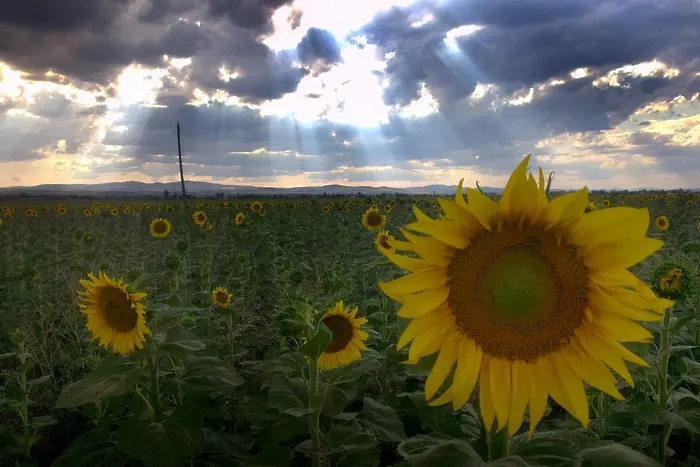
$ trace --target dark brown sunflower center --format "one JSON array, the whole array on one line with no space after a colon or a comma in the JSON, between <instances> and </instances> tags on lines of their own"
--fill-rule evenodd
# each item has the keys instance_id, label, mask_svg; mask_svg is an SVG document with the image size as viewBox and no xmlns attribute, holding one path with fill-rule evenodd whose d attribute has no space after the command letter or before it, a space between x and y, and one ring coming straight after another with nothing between
<instances>
[{"instance_id":1,"label":"dark brown sunflower center","mask_svg":"<svg viewBox=\"0 0 700 467\"><path fill-rule=\"evenodd\" d=\"M560 243L554 234L537 227L520 228L506 224L500 231L480 235L474 238L468 248L457 252L449 268L449 304L455 315L457 325L463 334L473 339L486 354L510 360L531 360L555 351L568 344L573 333L583 323L587 302L588 270L574 247Z\"/></svg>"},{"instance_id":2,"label":"dark brown sunflower center","mask_svg":"<svg viewBox=\"0 0 700 467\"><path fill-rule=\"evenodd\" d=\"M671 270L662 280L662 289L666 291L678 291L682 285L680 283L681 279L681 273L676 270Z\"/></svg>"},{"instance_id":3,"label":"dark brown sunflower center","mask_svg":"<svg viewBox=\"0 0 700 467\"><path fill-rule=\"evenodd\" d=\"M391 245L388 242L389 238L388 235L384 234L383 233L380 237L379 242L382 247L383 248L387 249L391 249Z\"/></svg>"},{"instance_id":4,"label":"dark brown sunflower center","mask_svg":"<svg viewBox=\"0 0 700 467\"><path fill-rule=\"evenodd\" d=\"M153 229L155 233L160 234L164 234L167 230L167 225L166 223L162 221L157 221L159 222L154 223Z\"/></svg>"},{"instance_id":5,"label":"dark brown sunflower center","mask_svg":"<svg viewBox=\"0 0 700 467\"><path fill-rule=\"evenodd\" d=\"M99 294L100 309L107 324L112 328L120 332L128 332L134 329L136 326L138 316L132 302L127 294L118 288L110 287L105 287Z\"/></svg>"},{"instance_id":6,"label":"dark brown sunflower center","mask_svg":"<svg viewBox=\"0 0 700 467\"><path fill-rule=\"evenodd\" d=\"M198 214L197 216L197 220L200 222L204 222L205 218L203 214Z\"/></svg>"},{"instance_id":7,"label":"dark brown sunflower center","mask_svg":"<svg viewBox=\"0 0 700 467\"><path fill-rule=\"evenodd\" d=\"M344 350L353 338L353 327L347 317L336 315L332 315L323 319L323 323L330 329L333 335L333 339L329 345L325 350L325 353L335 353Z\"/></svg>"},{"instance_id":8,"label":"dark brown sunflower center","mask_svg":"<svg viewBox=\"0 0 700 467\"><path fill-rule=\"evenodd\" d=\"M228 300L228 296L226 292L222 291L218 291L216 294L216 302L220 304L226 304Z\"/></svg>"},{"instance_id":9,"label":"dark brown sunflower center","mask_svg":"<svg viewBox=\"0 0 700 467\"><path fill-rule=\"evenodd\" d=\"M367 224L370 226L375 227L381 225L383 219L381 214L380 214L376 211L371 211L367 216Z\"/></svg>"}]
</instances>

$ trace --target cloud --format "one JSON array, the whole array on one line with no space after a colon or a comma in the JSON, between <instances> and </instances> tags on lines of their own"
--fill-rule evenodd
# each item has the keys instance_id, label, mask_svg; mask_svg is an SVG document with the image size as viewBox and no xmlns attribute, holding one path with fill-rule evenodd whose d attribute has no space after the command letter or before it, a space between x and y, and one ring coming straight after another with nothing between
<instances>
[{"instance_id":1,"label":"cloud","mask_svg":"<svg viewBox=\"0 0 700 467\"><path fill-rule=\"evenodd\" d=\"M276 9L291 2L291 0L208 0L209 14L215 17L226 17L233 25L244 28L257 30L263 33L270 33L273 29L271 19L272 15Z\"/></svg>"},{"instance_id":2,"label":"cloud","mask_svg":"<svg viewBox=\"0 0 700 467\"><path fill-rule=\"evenodd\" d=\"M332 34L328 31L312 27L308 31L297 46L297 52L302 63L307 64L313 64L317 59L327 64L337 63L341 60L340 45Z\"/></svg>"}]
</instances>

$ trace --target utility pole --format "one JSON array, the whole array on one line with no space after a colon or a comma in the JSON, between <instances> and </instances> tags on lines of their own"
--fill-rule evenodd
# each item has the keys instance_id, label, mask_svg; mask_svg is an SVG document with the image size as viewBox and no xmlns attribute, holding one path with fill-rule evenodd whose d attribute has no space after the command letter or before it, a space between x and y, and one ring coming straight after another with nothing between
<instances>
[{"instance_id":1,"label":"utility pole","mask_svg":"<svg viewBox=\"0 0 700 467\"><path fill-rule=\"evenodd\" d=\"M187 201L186 194L184 176L182 162L181 146L180 135L180 126L178 121L177 124L177 136L178 150L179 166L181 182L182 191L182 195L185 205Z\"/></svg>"}]
</instances>

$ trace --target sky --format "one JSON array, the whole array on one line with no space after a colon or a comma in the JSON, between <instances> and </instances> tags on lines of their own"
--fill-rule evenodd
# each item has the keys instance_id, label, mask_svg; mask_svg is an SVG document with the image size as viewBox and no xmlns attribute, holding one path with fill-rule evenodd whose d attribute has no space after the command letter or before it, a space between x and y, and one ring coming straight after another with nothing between
<instances>
[{"instance_id":1,"label":"sky","mask_svg":"<svg viewBox=\"0 0 700 467\"><path fill-rule=\"evenodd\" d=\"M699 188L700 179L700 0L212 0L22 0L0 4L0 186L128 181L178 181L176 123L181 125L185 179L227 184L286 187L334 184L405 187L435 184L454 185L463 177L466 185L501 186L524 155L533 153L532 165L555 172L555 189Z\"/></svg>"}]
</instances>

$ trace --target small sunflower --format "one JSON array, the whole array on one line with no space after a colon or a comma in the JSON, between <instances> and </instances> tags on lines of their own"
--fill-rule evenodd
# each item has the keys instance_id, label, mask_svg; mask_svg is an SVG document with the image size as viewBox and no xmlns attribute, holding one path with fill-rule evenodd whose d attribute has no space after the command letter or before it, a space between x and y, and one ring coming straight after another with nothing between
<instances>
[{"instance_id":1,"label":"small sunflower","mask_svg":"<svg viewBox=\"0 0 700 467\"><path fill-rule=\"evenodd\" d=\"M394 252L394 248L390 245L390 241L394 240L394 237L389 235L386 231L380 231L375 240L375 245L379 252L383 253L387 251Z\"/></svg>"},{"instance_id":2,"label":"small sunflower","mask_svg":"<svg viewBox=\"0 0 700 467\"><path fill-rule=\"evenodd\" d=\"M226 308L230 305L232 296L227 290L226 288L220 286L214 289L211 294L212 301L216 307Z\"/></svg>"},{"instance_id":3,"label":"small sunflower","mask_svg":"<svg viewBox=\"0 0 700 467\"><path fill-rule=\"evenodd\" d=\"M208 221L202 226L201 227L207 232L212 232L213 230L213 225L209 222Z\"/></svg>"},{"instance_id":4,"label":"small sunflower","mask_svg":"<svg viewBox=\"0 0 700 467\"><path fill-rule=\"evenodd\" d=\"M332 341L319 357L317 366L321 369L329 369L345 365L362 357L360 351L368 349L364 343L369 335L360 327L367 322L367 318L357 318L357 306L351 311L340 301L323 315L321 321L329 328L333 335Z\"/></svg>"},{"instance_id":5,"label":"small sunflower","mask_svg":"<svg viewBox=\"0 0 700 467\"><path fill-rule=\"evenodd\" d=\"M207 221L207 216L205 212L201 211L196 211L192 216L194 221L196 225L203 226Z\"/></svg>"},{"instance_id":6,"label":"small sunflower","mask_svg":"<svg viewBox=\"0 0 700 467\"><path fill-rule=\"evenodd\" d=\"M112 208L111 210L111 214L114 216L118 216L119 214L119 210L116 208Z\"/></svg>"},{"instance_id":7,"label":"small sunflower","mask_svg":"<svg viewBox=\"0 0 700 467\"><path fill-rule=\"evenodd\" d=\"M244 214L239 212L235 217L235 221L236 225L240 225L244 224L245 220L245 216Z\"/></svg>"},{"instance_id":8,"label":"small sunflower","mask_svg":"<svg viewBox=\"0 0 700 467\"><path fill-rule=\"evenodd\" d=\"M602 201L602 205L607 208L608 207L610 207L611 203L611 201L607 198Z\"/></svg>"},{"instance_id":9,"label":"small sunflower","mask_svg":"<svg viewBox=\"0 0 700 467\"><path fill-rule=\"evenodd\" d=\"M258 201L253 201L255 202L251 203L250 208L252 212L256 213L260 212L263 206L261 205L263 204Z\"/></svg>"},{"instance_id":10,"label":"small sunflower","mask_svg":"<svg viewBox=\"0 0 700 467\"><path fill-rule=\"evenodd\" d=\"M91 217L92 213L92 211L88 208L87 208L83 210L83 213L85 217Z\"/></svg>"},{"instance_id":11,"label":"small sunflower","mask_svg":"<svg viewBox=\"0 0 700 467\"><path fill-rule=\"evenodd\" d=\"M127 284L120 280L112 279L101 271L97 277L92 273L88 273L89 280L80 280L80 284L85 287L85 291L78 291L81 311L87 318L87 327L93 336L93 340L99 339L99 344L106 348L111 348L116 354L128 354L136 348L142 348L145 340L145 335L152 333L146 325L144 304L140 303L146 293L129 293Z\"/></svg>"},{"instance_id":12,"label":"small sunflower","mask_svg":"<svg viewBox=\"0 0 700 467\"><path fill-rule=\"evenodd\" d=\"M363 215L362 220L363 225L369 230L378 230L382 228L386 223L386 216L381 214L376 206L371 208L367 209Z\"/></svg>"},{"instance_id":13,"label":"small sunflower","mask_svg":"<svg viewBox=\"0 0 700 467\"><path fill-rule=\"evenodd\" d=\"M330 207L328 205L324 205L322 211L323 209L323 213L328 214L330 211Z\"/></svg>"},{"instance_id":14,"label":"small sunflower","mask_svg":"<svg viewBox=\"0 0 700 467\"><path fill-rule=\"evenodd\" d=\"M166 219L161 218L157 218L152 220L149 226L149 230L151 234L155 238L166 238L172 230L172 225L170 221Z\"/></svg>"},{"instance_id":15,"label":"small sunflower","mask_svg":"<svg viewBox=\"0 0 700 467\"><path fill-rule=\"evenodd\" d=\"M403 305L397 316L411 320L397 343L398 350L410 344L407 363L416 364L422 357L439 353L425 384L426 401L434 398L452 372L450 383L430 405L451 404L456 411L469 400L478 380L480 413L487 429L507 430L511 436L519 430L528 404L531 434L544 414L549 396L587 427L590 420L584 382L622 400L611 369L634 385L624 360L647 366L643 360L624 347L622 342L649 342L654 336L636 321L659 321L672 302L656 297L649 287L627 270L660 248L664 242L646 237L649 221L648 209L619 207L583 214L589 198L587 188L548 201L544 173L539 169L539 181L527 174L528 156L514 170L498 203L476 190L468 189L468 203L464 200L460 181L454 201L440 200L447 218L437 221L415 208L416 221L402 230L408 241L392 241L395 250L415 253L417 257L386 252L388 258L411 274L379 286L385 294Z\"/></svg>"},{"instance_id":16,"label":"small sunflower","mask_svg":"<svg viewBox=\"0 0 700 467\"><path fill-rule=\"evenodd\" d=\"M391 213L392 211L392 206L390 204L386 204L383 208L383 209L385 213Z\"/></svg>"},{"instance_id":17,"label":"small sunflower","mask_svg":"<svg viewBox=\"0 0 700 467\"><path fill-rule=\"evenodd\" d=\"M592 201L590 201L587 205L584 210L584 213L588 213L596 210L596 206L594 202Z\"/></svg>"},{"instance_id":18,"label":"small sunflower","mask_svg":"<svg viewBox=\"0 0 700 467\"><path fill-rule=\"evenodd\" d=\"M692 207L694 205L694 201L691 199L690 199L686 201L686 205L690 207Z\"/></svg>"},{"instance_id":19,"label":"small sunflower","mask_svg":"<svg viewBox=\"0 0 700 467\"><path fill-rule=\"evenodd\" d=\"M59 215L63 215L67 213L67 209L65 206L61 205L57 207L57 212Z\"/></svg>"},{"instance_id":20,"label":"small sunflower","mask_svg":"<svg viewBox=\"0 0 700 467\"><path fill-rule=\"evenodd\" d=\"M662 215L655 218L655 224L656 228L660 231L667 231L670 225L669 219L665 216Z\"/></svg>"},{"instance_id":21,"label":"small sunflower","mask_svg":"<svg viewBox=\"0 0 700 467\"><path fill-rule=\"evenodd\" d=\"M677 299L683 297L691 290L692 274L689 269L685 264L678 262L670 262L660 266L655 270L653 278L653 287L659 296L670 299Z\"/></svg>"},{"instance_id":22,"label":"small sunflower","mask_svg":"<svg viewBox=\"0 0 700 467\"><path fill-rule=\"evenodd\" d=\"M128 207L125 207L122 212L126 215L130 215L133 211Z\"/></svg>"}]
</instances>

